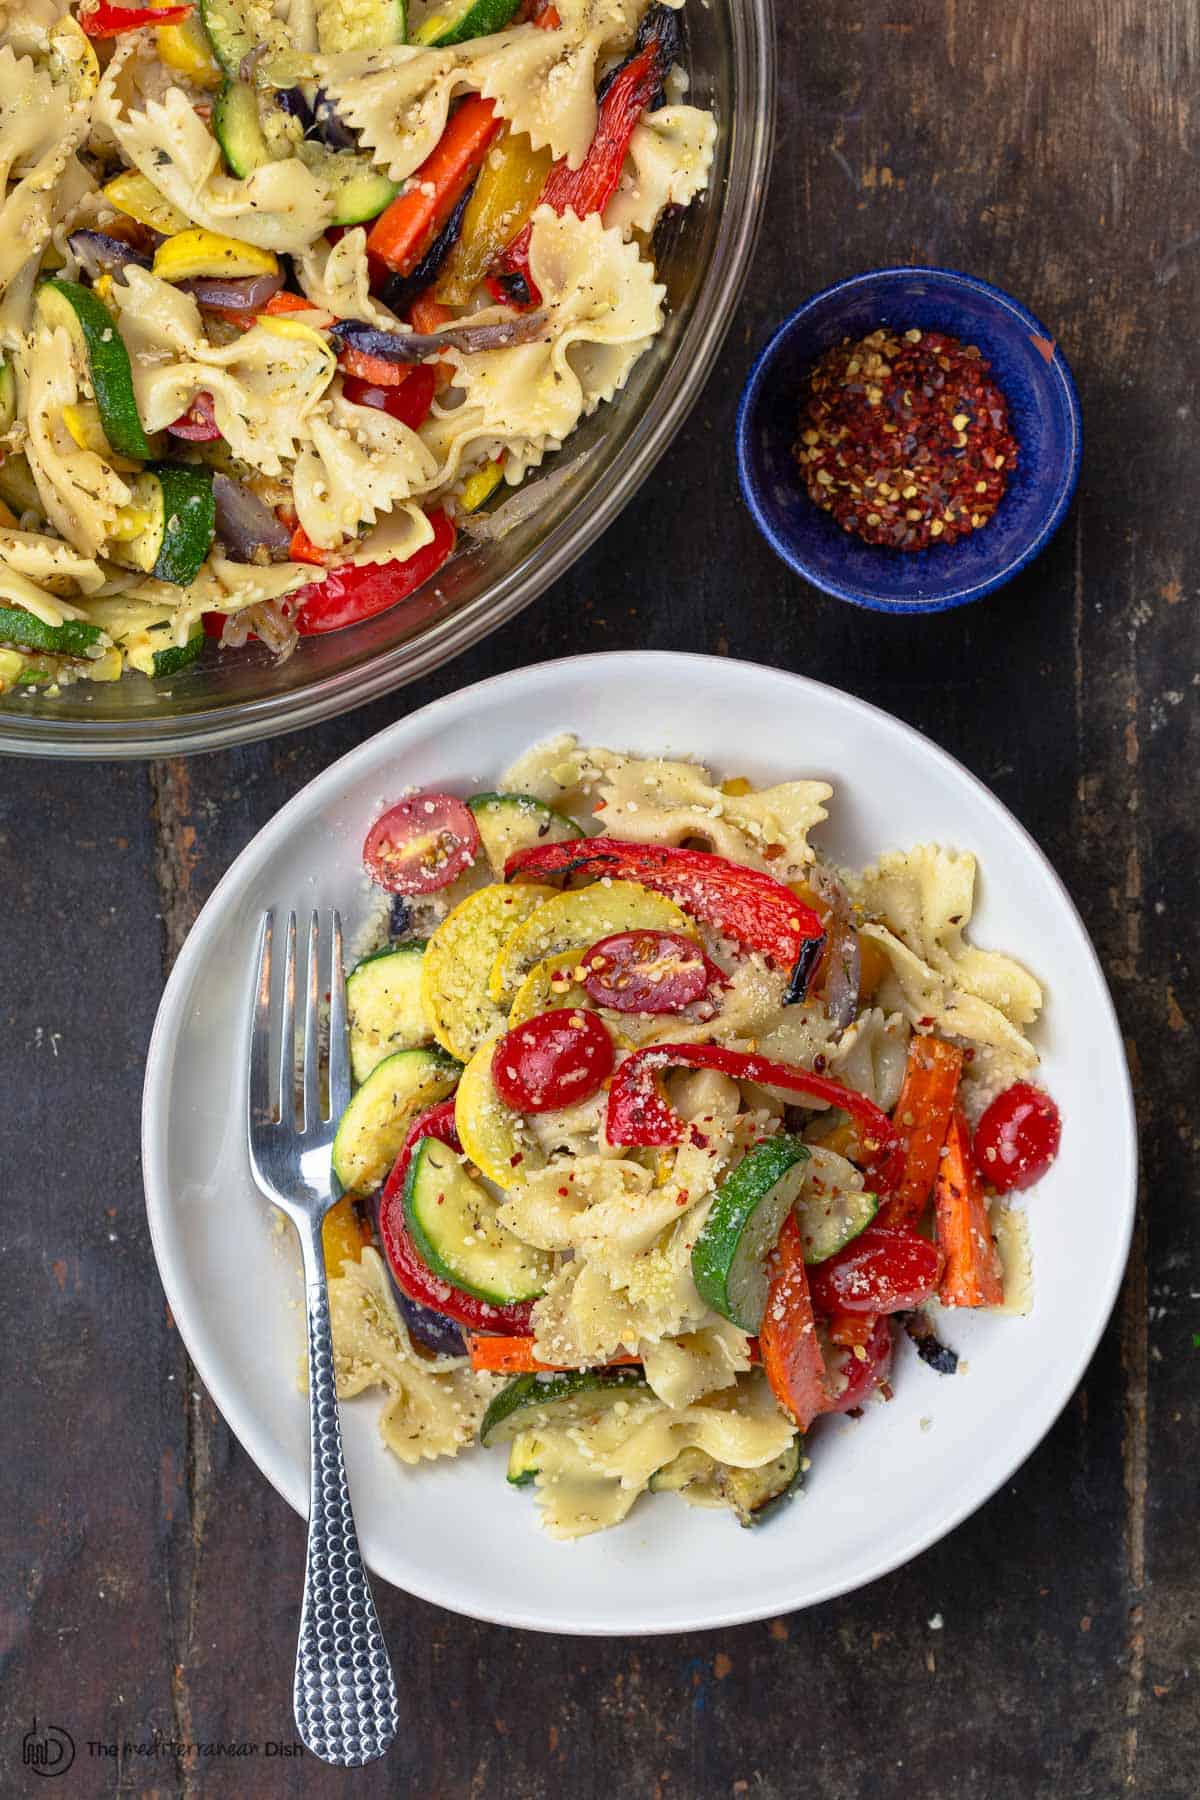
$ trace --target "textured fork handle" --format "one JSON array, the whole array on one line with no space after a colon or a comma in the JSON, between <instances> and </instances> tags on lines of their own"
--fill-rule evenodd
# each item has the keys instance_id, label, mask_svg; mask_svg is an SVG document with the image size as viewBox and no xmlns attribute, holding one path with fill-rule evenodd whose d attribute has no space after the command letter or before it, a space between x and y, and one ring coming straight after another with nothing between
<instances>
[{"instance_id":1,"label":"textured fork handle","mask_svg":"<svg viewBox=\"0 0 1200 1800\"><path fill-rule=\"evenodd\" d=\"M358 1545L343 1457L335 1382L328 1296L319 1220L300 1225L307 1297L309 1386L311 1406L311 1466L308 1547L294 1687L294 1711L300 1737L309 1750L329 1763L346 1766L366 1764L384 1754L399 1728L396 1687Z\"/></svg>"}]
</instances>

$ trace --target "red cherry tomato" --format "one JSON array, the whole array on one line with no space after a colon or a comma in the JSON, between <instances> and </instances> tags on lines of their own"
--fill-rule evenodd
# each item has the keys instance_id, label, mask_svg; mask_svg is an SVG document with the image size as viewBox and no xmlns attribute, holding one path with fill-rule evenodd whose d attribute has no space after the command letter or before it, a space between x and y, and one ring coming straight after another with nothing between
<instances>
[{"instance_id":1,"label":"red cherry tomato","mask_svg":"<svg viewBox=\"0 0 1200 1800\"><path fill-rule=\"evenodd\" d=\"M836 1255L812 1267L809 1278L814 1308L824 1315L840 1312L887 1314L916 1307L936 1294L943 1258L937 1247L911 1229L871 1225Z\"/></svg>"},{"instance_id":2,"label":"red cherry tomato","mask_svg":"<svg viewBox=\"0 0 1200 1800\"><path fill-rule=\"evenodd\" d=\"M428 416L437 386L436 370L431 365L418 365L408 371L397 385L372 382L353 375L343 375L343 396L350 403L382 410L415 430Z\"/></svg>"},{"instance_id":3,"label":"red cherry tomato","mask_svg":"<svg viewBox=\"0 0 1200 1800\"><path fill-rule=\"evenodd\" d=\"M626 1013L675 1013L702 997L712 981L727 985L723 974L694 941L684 935L648 930L631 930L611 935L594 944L580 961L588 972L582 984L593 1002Z\"/></svg>"},{"instance_id":4,"label":"red cherry tomato","mask_svg":"<svg viewBox=\"0 0 1200 1800\"><path fill-rule=\"evenodd\" d=\"M1051 1096L1030 1083L1018 1082L1003 1092L986 1108L974 1135L975 1164L984 1181L996 1191L1006 1192L1030 1186L1041 1178L1057 1155L1061 1137L1061 1116Z\"/></svg>"},{"instance_id":5,"label":"red cherry tomato","mask_svg":"<svg viewBox=\"0 0 1200 1800\"><path fill-rule=\"evenodd\" d=\"M182 439L199 442L217 441L222 435L216 422L213 397L208 391L200 391L194 397L186 412L166 427L169 433Z\"/></svg>"},{"instance_id":6,"label":"red cherry tomato","mask_svg":"<svg viewBox=\"0 0 1200 1800\"><path fill-rule=\"evenodd\" d=\"M598 1090L613 1068L613 1043L602 1022L592 1013L567 1007L537 1016L512 1029L499 1043L492 1065L493 1083L505 1103L521 1112L538 1113L557 1109L585 1100Z\"/></svg>"},{"instance_id":7,"label":"red cherry tomato","mask_svg":"<svg viewBox=\"0 0 1200 1800\"><path fill-rule=\"evenodd\" d=\"M893 1342L890 1322L885 1316L876 1320L859 1354L854 1349L830 1345L826 1358L826 1381L830 1398L824 1410L833 1413L844 1413L862 1405L868 1396L890 1375L893 1351Z\"/></svg>"},{"instance_id":8,"label":"red cherry tomato","mask_svg":"<svg viewBox=\"0 0 1200 1800\"><path fill-rule=\"evenodd\" d=\"M363 860L373 880L388 891L409 894L429 893L447 886L470 865L480 844L479 834L473 815L460 800L445 794L420 793L391 807L375 821L364 843Z\"/></svg>"}]
</instances>

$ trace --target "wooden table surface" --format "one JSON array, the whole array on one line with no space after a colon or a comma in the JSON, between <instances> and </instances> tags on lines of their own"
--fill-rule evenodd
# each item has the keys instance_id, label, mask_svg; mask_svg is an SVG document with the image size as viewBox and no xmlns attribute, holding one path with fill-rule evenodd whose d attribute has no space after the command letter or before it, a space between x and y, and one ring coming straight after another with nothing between
<instances>
[{"instance_id":1,"label":"wooden table surface","mask_svg":"<svg viewBox=\"0 0 1200 1800\"><path fill-rule=\"evenodd\" d=\"M11 1395L0 1476L0 1625L5 1663L0 1790L37 1787L19 1757L32 1714L72 1733L78 1755L59 1791L85 1794L380 1795L540 1797L857 1797L919 1793L927 1800L1195 1796L1200 1752L1196 1449L1200 1314L1196 1149L1198 683L1195 327L1200 266L1200 11L1165 0L874 0L863 8L800 0L780 9L780 123L767 224L745 298L704 396L657 473L605 538L533 609L429 681L300 736L190 761L80 767L8 762L0 775L0 900L11 923L0 1054L6 1265L0 1324ZM999 794L1047 850L1079 903L1112 983L1135 1075L1143 1132L1144 1204L1122 1300L1082 1388L1014 1482L941 1545L865 1591L805 1613L717 1634L639 1641L557 1640L472 1624L389 1590L378 1597L409 1721L387 1763L349 1777L314 1763L88 1751L91 1743L291 1741L290 1690L304 1527L250 1464L201 1389L167 1313L148 1241L137 1152L143 1059L164 976L201 904L238 849L315 773L393 718L479 677L562 653L636 646L697 648L801 670L882 704L950 750ZM774 561L739 504L731 444L735 400L756 348L799 298L839 276L905 259L970 269L1018 295L1059 335L1080 385L1088 437L1080 495L1043 559L997 597L947 616L896 621L823 600Z\"/></svg>"}]
</instances>

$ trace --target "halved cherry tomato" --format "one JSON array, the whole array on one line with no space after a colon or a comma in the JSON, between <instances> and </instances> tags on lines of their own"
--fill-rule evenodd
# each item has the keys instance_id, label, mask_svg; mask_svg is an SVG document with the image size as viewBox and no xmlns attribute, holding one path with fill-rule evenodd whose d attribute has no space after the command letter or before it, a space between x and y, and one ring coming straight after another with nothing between
<instances>
[{"instance_id":1,"label":"halved cherry tomato","mask_svg":"<svg viewBox=\"0 0 1200 1800\"><path fill-rule=\"evenodd\" d=\"M420 793L398 803L377 818L364 843L363 860L374 882L391 892L411 894L431 893L448 885L471 864L481 842L473 814L460 800L446 794Z\"/></svg>"},{"instance_id":2,"label":"halved cherry tomato","mask_svg":"<svg viewBox=\"0 0 1200 1800\"><path fill-rule=\"evenodd\" d=\"M937 1247L911 1229L870 1225L838 1254L814 1266L809 1276L814 1307L824 1315L845 1312L886 1314L919 1306L936 1294L943 1258Z\"/></svg>"},{"instance_id":3,"label":"halved cherry tomato","mask_svg":"<svg viewBox=\"0 0 1200 1800\"><path fill-rule=\"evenodd\" d=\"M1055 1103L1045 1091L1027 1082L1018 1082L1003 1092L986 1108L974 1135L975 1163L984 1181L999 1193L1026 1188L1040 1179L1057 1156L1061 1137L1061 1117Z\"/></svg>"},{"instance_id":4,"label":"halved cherry tomato","mask_svg":"<svg viewBox=\"0 0 1200 1800\"><path fill-rule=\"evenodd\" d=\"M206 391L200 391L194 397L186 412L166 427L170 434L189 441L204 442L219 440L222 434L216 422L212 395Z\"/></svg>"},{"instance_id":5,"label":"halved cherry tomato","mask_svg":"<svg viewBox=\"0 0 1200 1800\"><path fill-rule=\"evenodd\" d=\"M830 1397L824 1410L831 1413L844 1413L862 1405L865 1400L890 1374L893 1350L893 1342L890 1324L885 1316L876 1321L859 1354L852 1348L833 1350L826 1362L827 1381Z\"/></svg>"},{"instance_id":6,"label":"halved cherry tomato","mask_svg":"<svg viewBox=\"0 0 1200 1800\"><path fill-rule=\"evenodd\" d=\"M384 411L412 429L417 429L428 416L437 387L438 378L435 366L420 364L410 369L399 385L383 385L347 374L343 378L342 388L344 398L352 404L365 406Z\"/></svg>"},{"instance_id":7,"label":"halved cherry tomato","mask_svg":"<svg viewBox=\"0 0 1200 1800\"><path fill-rule=\"evenodd\" d=\"M626 1013L672 1013L703 997L711 982L727 985L725 976L692 939L680 934L638 929L613 934L597 942L580 960L587 973L582 984L591 999L598 1004Z\"/></svg>"},{"instance_id":8,"label":"halved cherry tomato","mask_svg":"<svg viewBox=\"0 0 1200 1800\"><path fill-rule=\"evenodd\" d=\"M472 1330L528 1337L532 1330L532 1301L505 1307L493 1305L464 1292L430 1272L417 1251L404 1220L402 1196L405 1177L415 1146L426 1136L434 1136L457 1151L461 1148L454 1123L454 1103L451 1099L420 1115L413 1123L381 1194L378 1215L381 1245L395 1280L409 1297Z\"/></svg>"},{"instance_id":9,"label":"halved cherry tomato","mask_svg":"<svg viewBox=\"0 0 1200 1800\"><path fill-rule=\"evenodd\" d=\"M584 1101L599 1089L613 1067L613 1043L597 1015L570 1007L539 1015L514 1028L501 1039L492 1064L494 1085L505 1103L521 1112L540 1113Z\"/></svg>"}]
</instances>

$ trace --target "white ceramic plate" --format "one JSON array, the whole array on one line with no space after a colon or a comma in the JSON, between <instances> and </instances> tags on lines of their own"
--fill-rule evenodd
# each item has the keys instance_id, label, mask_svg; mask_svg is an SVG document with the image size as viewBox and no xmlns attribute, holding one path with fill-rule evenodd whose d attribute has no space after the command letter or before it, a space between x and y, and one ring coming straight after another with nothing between
<instances>
[{"instance_id":1,"label":"white ceramic plate","mask_svg":"<svg viewBox=\"0 0 1200 1800\"><path fill-rule=\"evenodd\" d=\"M573 1633L651 1633L720 1626L785 1612L849 1591L896 1567L942 1537L998 1489L1044 1436L1084 1372L1112 1306L1126 1259L1135 1201L1135 1136L1128 1074L1110 997L1080 918L1045 857L1002 805L964 769L913 730L859 700L799 677L744 663L673 654L620 654L574 658L499 677L437 702L372 738L310 784L262 830L231 868L200 915L166 987L149 1054L143 1124L145 1177L153 1245L174 1317L203 1380L248 1453L295 1508L307 1508L307 1405L297 1386L302 1288L288 1245L250 1181L244 1151L243 1038L254 932L265 906L338 906L351 923L364 902L359 853L367 823L407 783L466 792L490 786L518 750L555 732L645 753L693 756L764 783L803 775L828 778L836 791L820 840L841 860L860 865L885 849L931 840L977 853L983 871L974 940L1018 955L1043 981L1049 999L1038 1035L1045 1079L1065 1118L1061 1156L1030 1202L1037 1299L1028 1319L956 1318L945 1334L969 1363L967 1374L942 1379L900 1345L892 1405L871 1407L861 1421L827 1419L813 1434L807 1492L761 1534L666 1496L641 1500L624 1526L565 1546L543 1536L529 1495L505 1488L503 1452L476 1452L412 1472L392 1459L376 1436L377 1403L364 1397L343 1409L348 1462L364 1555L377 1574L426 1599L493 1622Z\"/></svg>"}]
</instances>

